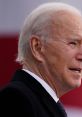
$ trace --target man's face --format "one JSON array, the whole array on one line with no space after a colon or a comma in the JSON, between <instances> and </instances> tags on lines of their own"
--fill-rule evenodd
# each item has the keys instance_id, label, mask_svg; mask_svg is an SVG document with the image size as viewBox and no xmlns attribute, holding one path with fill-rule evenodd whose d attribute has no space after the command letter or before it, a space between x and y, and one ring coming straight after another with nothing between
<instances>
[{"instance_id":1,"label":"man's face","mask_svg":"<svg viewBox=\"0 0 82 117\"><path fill-rule=\"evenodd\" d=\"M47 66L48 70L48 71L50 75L53 80L51 80L57 84L55 85L57 85L64 88L70 89L78 87L81 85L82 73L82 18L79 16L67 14L65 14L64 19L62 18L64 20L58 21L61 23L56 24L56 29L54 26L54 33L53 31L54 37L53 39L49 39L46 44L45 49L45 65ZM56 20L61 20L59 19L58 19Z\"/></svg>"}]
</instances>

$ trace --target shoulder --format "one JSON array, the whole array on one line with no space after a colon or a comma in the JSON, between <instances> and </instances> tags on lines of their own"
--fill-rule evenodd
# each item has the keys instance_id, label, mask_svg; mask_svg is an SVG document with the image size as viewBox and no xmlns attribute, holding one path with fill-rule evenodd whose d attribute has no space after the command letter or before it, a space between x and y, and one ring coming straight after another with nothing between
<instances>
[{"instance_id":1,"label":"shoulder","mask_svg":"<svg viewBox=\"0 0 82 117\"><path fill-rule=\"evenodd\" d=\"M21 99L21 101L24 100L31 99L28 97L31 97L29 96L33 94L31 93L33 93L31 89L23 83L21 82L11 82L11 83L6 86L6 87L1 90L0 91L0 99L7 101L6 100L12 101L13 99L16 103L16 100L18 103Z\"/></svg>"},{"instance_id":2,"label":"shoulder","mask_svg":"<svg viewBox=\"0 0 82 117\"><path fill-rule=\"evenodd\" d=\"M3 99L9 100L8 99L12 99L13 98L13 100L15 100L15 96L17 101L17 97L21 96L22 93L20 92L20 90L17 88L12 86L8 86L4 88L0 91L0 99L4 100ZM14 98L13 98L14 97Z\"/></svg>"},{"instance_id":3,"label":"shoulder","mask_svg":"<svg viewBox=\"0 0 82 117\"><path fill-rule=\"evenodd\" d=\"M22 86L15 87L17 86L11 86L13 85L9 86L8 86L4 88L4 89L0 91L0 104L1 112L5 113L6 112L10 112L10 111L15 114L17 115L18 112L18 114L22 114L26 113L26 114L30 113L30 116L32 112L32 108L31 99L30 97L29 99L30 93L27 97L25 93L22 93L24 92L20 89L22 88L17 88Z\"/></svg>"}]
</instances>

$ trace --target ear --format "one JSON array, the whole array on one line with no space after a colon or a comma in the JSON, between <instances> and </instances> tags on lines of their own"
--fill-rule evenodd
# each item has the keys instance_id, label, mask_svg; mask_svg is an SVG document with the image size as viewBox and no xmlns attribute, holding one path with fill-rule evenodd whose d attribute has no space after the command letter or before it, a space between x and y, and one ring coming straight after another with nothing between
<instances>
[{"instance_id":1,"label":"ear","mask_svg":"<svg viewBox=\"0 0 82 117\"><path fill-rule=\"evenodd\" d=\"M30 46L32 54L38 61L42 62L43 61L42 52L43 47L42 43L42 39L41 41L40 38L37 36L32 36L30 39Z\"/></svg>"}]
</instances>

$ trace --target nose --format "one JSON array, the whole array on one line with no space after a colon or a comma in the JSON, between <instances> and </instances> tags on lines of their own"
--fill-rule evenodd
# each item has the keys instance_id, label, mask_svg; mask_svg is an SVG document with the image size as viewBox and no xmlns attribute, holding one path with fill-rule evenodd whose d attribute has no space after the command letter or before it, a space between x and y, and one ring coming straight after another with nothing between
<instances>
[{"instance_id":1,"label":"nose","mask_svg":"<svg viewBox=\"0 0 82 117\"><path fill-rule=\"evenodd\" d=\"M79 54L76 56L77 60L78 60L82 62L82 54Z\"/></svg>"},{"instance_id":2,"label":"nose","mask_svg":"<svg viewBox=\"0 0 82 117\"><path fill-rule=\"evenodd\" d=\"M82 45L79 49L77 54L76 57L77 60L82 62Z\"/></svg>"}]
</instances>

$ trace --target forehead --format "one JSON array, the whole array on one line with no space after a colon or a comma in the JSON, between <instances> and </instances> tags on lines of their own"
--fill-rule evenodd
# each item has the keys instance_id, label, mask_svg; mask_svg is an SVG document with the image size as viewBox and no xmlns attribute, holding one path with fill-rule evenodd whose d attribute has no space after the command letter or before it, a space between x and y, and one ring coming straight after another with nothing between
<instances>
[{"instance_id":1,"label":"forehead","mask_svg":"<svg viewBox=\"0 0 82 117\"><path fill-rule=\"evenodd\" d=\"M53 33L55 37L60 38L58 37L63 38L69 38L74 37L79 38L77 37L81 38L80 37L82 38L82 16L80 14L64 11L59 11L61 12L57 12L53 17L54 17L53 20L54 18L53 22L54 21L53 25L54 23L53 28L54 33L53 31Z\"/></svg>"}]
</instances>

